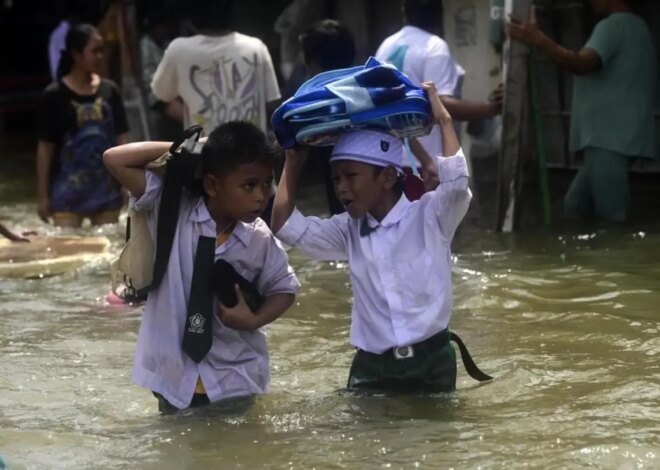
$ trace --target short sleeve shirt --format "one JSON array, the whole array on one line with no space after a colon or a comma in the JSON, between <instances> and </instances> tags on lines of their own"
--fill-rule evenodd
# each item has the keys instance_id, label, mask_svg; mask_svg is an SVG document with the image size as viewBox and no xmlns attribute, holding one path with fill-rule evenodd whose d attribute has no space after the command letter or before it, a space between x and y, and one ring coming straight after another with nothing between
<instances>
[{"instance_id":1,"label":"short sleeve shirt","mask_svg":"<svg viewBox=\"0 0 660 470\"><path fill-rule=\"evenodd\" d=\"M264 331L238 331L225 326L217 315L212 316L213 341L211 351L197 364L182 351L181 344L189 303L195 253L200 236L217 237L217 228L207 209L203 199L184 192L181 202L176 232L167 268L159 287L150 292L143 315L137 342L132 378L135 383L162 395L177 408L185 408L190 403L200 377L210 401L266 392L270 377L268 348ZM249 224L238 222L228 240L216 247L215 260L223 259L230 263L242 277L254 283L258 291L266 297L279 293L295 294L300 286L281 244L276 240L264 221L258 219ZM148 170L146 174L146 191L139 199L130 198L134 210L145 213L152 238L156 240L159 207L162 193L162 178ZM217 312L218 304L216 298L213 310Z\"/></svg>"},{"instance_id":2,"label":"short sleeve shirt","mask_svg":"<svg viewBox=\"0 0 660 470\"><path fill-rule=\"evenodd\" d=\"M602 69L592 74L575 78L572 110L570 147L573 152L590 147L597 147L635 157L655 157L655 129L654 114L657 60L652 37L644 20L631 13L615 13L598 23L585 47L594 50L602 60Z\"/></svg>"},{"instance_id":3,"label":"short sleeve shirt","mask_svg":"<svg viewBox=\"0 0 660 470\"><path fill-rule=\"evenodd\" d=\"M102 79L96 93L92 95L78 95L67 87L62 81L54 82L45 89L42 97L38 114L38 139L54 144L56 157L51 166L51 181L59 171L60 166L59 157L61 148L70 136L76 133L86 120L108 120L112 124L106 128L112 129L114 135L108 136L109 140L114 141L118 135L128 132L128 124L124 105L117 85L110 80Z\"/></svg>"},{"instance_id":4,"label":"short sleeve shirt","mask_svg":"<svg viewBox=\"0 0 660 470\"><path fill-rule=\"evenodd\" d=\"M169 45L151 83L151 88L155 96L162 101L169 102L180 96L185 105L184 123L185 127L195 124L202 125L207 135L219 125L229 121L240 120L251 122L266 132L267 126L266 103L280 99L280 92L272 61L267 48L263 42L257 38L234 32L223 36L198 35L187 38L178 38Z\"/></svg>"},{"instance_id":5,"label":"short sleeve shirt","mask_svg":"<svg viewBox=\"0 0 660 470\"><path fill-rule=\"evenodd\" d=\"M48 86L44 91L39 111L38 122L39 139L59 145L68 133L75 130L78 124L78 112L80 104L94 103L101 99L103 113L108 113L112 120L115 134L119 135L128 132L128 125L124 105L120 93L116 84L110 80L102 79L96 93L92 95L79 95L72 91L61 81L56 82Z\"/></svg>"}]
</instances>

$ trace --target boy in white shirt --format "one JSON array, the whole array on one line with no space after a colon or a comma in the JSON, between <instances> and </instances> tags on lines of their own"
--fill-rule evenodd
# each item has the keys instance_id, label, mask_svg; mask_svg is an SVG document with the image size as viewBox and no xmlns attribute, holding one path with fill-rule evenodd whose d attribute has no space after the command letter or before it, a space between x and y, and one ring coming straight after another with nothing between
<instances>
[{"instance_id":1,"label":"boy in white shirt","mask_svg":"<svg viewBox=\"0 0 660 470\"><path fill-rule=\"evenodd\" d=\"M476 368L462 342L447 330L451 314L451 240L470 203L467 167L449 114L442 104L432 83L423 86L429 95L435 122L442 128L445 157L435 158L441 181L435 191L425 194L419 201L411 202L402 193L402 145L400 140L379 130L352 131L342 135L332 151L331 161L335 191L347 212L328 219L304 216L294 207L297 188L305 157L302 152L288 151L273 210L272 228L277 237L312 257L321 260L348 260L354 297L351 330L351 343L358 348L349 376L348 387L364 389L443 392L455 390L456 358L449 341L454 338L459 345L468 373L479 380L491 379Z\"/></svg>"}]
</instances>

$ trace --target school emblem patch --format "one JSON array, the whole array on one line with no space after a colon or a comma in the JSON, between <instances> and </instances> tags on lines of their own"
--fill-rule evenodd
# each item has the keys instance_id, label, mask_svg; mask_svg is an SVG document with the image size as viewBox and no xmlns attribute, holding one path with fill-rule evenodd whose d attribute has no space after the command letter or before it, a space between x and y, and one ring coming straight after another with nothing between
<instances>
[{"instance_id":1,"label":"school emblem patch","mask_svg":"<svg viewBox=\"0 0 660 470\"><path fill-rule=\"evenodd\" d=\"M205 320L204 316L199 313L197 313L189 318L189 326L188 331L194 333L203 333L204 329Z\"/></svg>"},{"instance_id":2,"label":"school emblem patch","mask_svg":"<svg viewBox=\"0 0 660 470\"><path fill-rule=\"evenodd\" d=\"M389 150L390 144L388 141L382 140L381 139L380 146L380 147L383 152L387 152Z\"/></svg>"}]
</instances>

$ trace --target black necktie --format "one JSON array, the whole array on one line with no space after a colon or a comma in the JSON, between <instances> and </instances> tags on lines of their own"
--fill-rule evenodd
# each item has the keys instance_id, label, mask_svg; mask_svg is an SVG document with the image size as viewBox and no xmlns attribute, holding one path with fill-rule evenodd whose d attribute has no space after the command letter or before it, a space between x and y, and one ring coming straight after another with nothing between
<instances>
[{"instance_id":1,"label":"black necktie","mask_svg":"<svg viewBox=\"0 0 660 470\"><path fill-rule=\"evenodd\" d=\"M193 273L188 306L186 323L184 329L182 348L195 362L199 363L210 350L212 343L212 331L213 297L212 281L216 238L200 236L194 260Z\"/></svg>"},{"instance_id":2,"label":"black necktie","mask_svg":"<svg viewBox=\"0 0 660 470\"><path fill-rule=\"evenodd\" d=\"M359 233L360 237L364 237L368 236L377 229L378 226L374 227L371 227L368 222L366 215L360 222Z\"/></svg>"}]
</instances>

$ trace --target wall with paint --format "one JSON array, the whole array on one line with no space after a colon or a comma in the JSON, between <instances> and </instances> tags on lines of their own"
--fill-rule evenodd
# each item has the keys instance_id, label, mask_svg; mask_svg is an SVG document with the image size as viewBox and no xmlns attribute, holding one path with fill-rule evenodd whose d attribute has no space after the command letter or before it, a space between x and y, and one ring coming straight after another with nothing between
<instances>
[{"instance_id":1,"label":"wall with paint","mask_svg":"<svg viewBox=\"0 0 660 470\"><path fill-rule=\"evenodd\" d=\"M501 82L502 72L500 56L489 42L490 6L490 0L443 0L445 39L448 43L455 59L466 71L463 89L463 97L467 99L480 100L486 99L490 91Z\"/></svg>"}]
</instances>

